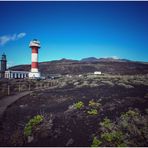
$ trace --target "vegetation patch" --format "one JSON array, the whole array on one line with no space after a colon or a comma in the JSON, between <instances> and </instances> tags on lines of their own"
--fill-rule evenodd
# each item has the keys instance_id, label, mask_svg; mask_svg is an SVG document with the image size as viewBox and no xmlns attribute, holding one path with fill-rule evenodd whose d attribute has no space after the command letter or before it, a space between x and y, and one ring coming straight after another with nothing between
<instances>
[{"instance_id":1,"label":"vegetation patch","mask_svg":"<svg viewBox=\"0 0 148 148\"><path fill-rule=\"evenodd\" d=\"M37 115L35 116L31 119L29 121L26 125L24 129L24 135L27 137L31 135L32 133L32 129L37 125L42 122L44 118L43 117L42 115Z\"/></svg>"},{"instance_id":2,"label":"vegetation patch","mask_svg":"<svg viewBox=\"0 0 148 148\"><path fill-rule=\"evenodd\" d=\"M101 129L100 135L97 135L98 139L97 140L96 137L95 136L92 142L92 145L102 146L109 146L118 147L137 146L145 146L147 145L148 137L147 117L146 116L142 116L138 110L129 110L121 115L115 122L112 122L110 119L106 118L101 122L100 123L101 126L100 131ZM98 143L101 145L97 145L97 142L97 141L101 141L99 142Z\"/></svg>"},{"instance_id":3,"label":"vegetation patch","mask_svg":"<svg viewBox=\"0 0 148 148\"><path fill-rule=\"evenodd\" d=\"M95 137L94 136L93 141L91 147L96 147L100 146L102 142Z\"/></svg>"},{"instance_id":4,"label":"vegetation patch","mask_svg":"<svg viewBox=\"0 0 148 148\"><path fill-rule=\"evenodd\" d=\"M111 121L111 120L106 117L103 121L103 122L100 123L101 126L108 129L112 129L113 125Z\"/></svg>"},{"instance_id":5,"label":"vegetation patch","mask_svg":"<svg viewBox=\"0 0 148 148\"><path fill-rule=\"evenodd\" d=\"M115 143L116 146L121 145L119 144L123 143L123 133L120 131L114 131L110 132L106 132L101 134L101 138L106 141L108 142L112 142Z\"/></svg>"},{"instance_id":6,"label":"vegetation patch","mask_svg":"<svg viewBox=\"0 0 148 148\"><path fill-rule=\"evenodd\" d=\"M127 89L134 88L132 85L128 85L123 83L118 83L118 87L119 86L123 87Z\"/></svg>"},{"instance_id":7,"label":"vegetation patch","mask_svg":"<svg viewBox=\"0 0 148 148\"><path fill-rule=\"evenodd\" d=\"M88 106L89 106L93 108L99 108L101 105L101 103L97 102L93 101L95 100L90 100Z\"/></svg>"},{"instance_id":8,"label":"vegetation patch","mask_svg":"<svg viewBox=\"0 0 148 148\"><path fill-rule=\"evenodd\" d=\"M82 101L78 101L78 102L74 104L74 107L77 109L82 109L80 108L84 107L84 103Z\"/></svg>"},{"instance_id":9,"label":"vegetation patch","mask_svg":"<svg viewBox=\"0 0 148 148\"><path fill-rule=\"evenodd\" d=\"M98 113L99 112L95 109L91 109L91 110L86 112L90 115L97 115Z\"/></svg>"}]
</instances>

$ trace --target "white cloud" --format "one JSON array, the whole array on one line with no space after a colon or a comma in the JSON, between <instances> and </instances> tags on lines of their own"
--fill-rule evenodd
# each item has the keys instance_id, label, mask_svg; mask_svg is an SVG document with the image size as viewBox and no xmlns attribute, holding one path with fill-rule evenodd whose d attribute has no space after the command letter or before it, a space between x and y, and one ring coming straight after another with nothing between
<instances>
[{"instance_id":1,"label":"white cloud","mask_svg":"<svg viewBox=\"0 0 148 148\"><path fill-rule=\"evenodd\" d=\"M120 57L116 56L107 56L102 58L111 58L116 59L120 59Z\"/></svg>"},{"instance_id":2,"label":"white cloud","mask_svg":"<svg viewBox=\"0 0 148 148\"><path fill-rule=\"evenodd\" d=\"M17 36L18 39L22 38L27 35L26 34L26 33L19 33Z\"/></svg>"},{"instance_id":3,"label":"white cloud","mask_svg":"<svg viewBox=\"0 0 148 148\"><path fill-rule=\"evenodd\" d=\"M10 39L10 37L8 36L1 36L0 39L0 45L3 45L7 43Z\"/></svg>"},{"instance_id":4,"label":"white cloud","mask_svg":"<svg viewBox=\"0 0 148 148\"><path fill-rule=\"evenodd\" d=\"M26 33L23 32L18 34L8 35L0 36L0 45L3 45L9 42L10 41L14 41L22 38L26 36Z\"/></svg>"},{"instance_id":5,"label":"white cloud","mask_svg":"<svg viewBox=\"0 0 148 148\"><path fill-rule=\"evenodd\" d=\"M115 59L119 59L119 57L117 56L112 56L111 58Z\"/></svg>"}]
</instances>

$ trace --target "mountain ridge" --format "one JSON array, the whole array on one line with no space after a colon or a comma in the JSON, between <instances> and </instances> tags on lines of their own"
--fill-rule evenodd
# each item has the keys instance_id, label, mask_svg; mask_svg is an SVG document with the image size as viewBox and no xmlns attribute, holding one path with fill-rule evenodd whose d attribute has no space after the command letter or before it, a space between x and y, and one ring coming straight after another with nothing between
<instances>
[{"instance_id":1,"label":"mountain ridge","mask_svg":"<svg viewBox=\"0 0 148 148\"><path fill-rule=\"evenodd\" d=\"M101 58L91 57L87 57L89 58L84 58L80 60L83 61L111 61L124 62L133 62L130 60L126 59L112 58L114 57Z\"/></svg>"},{"instance_id":2,"label":"mountain ridge","mask_svg":"<svg viewBox=\"0 0 148 148\"><path fill-rule=\"evenodd\" d=\"M102 58L95 60L95 58L94 57L91 61L92 56L91 58L79 60L63 59L51 61L39 62L39 70L43 76L47 76L47 77L51 74L63 74L61 75L70 74L81 74L92 73L95 71L100 71L103 73L111 74L128 75L147 74L148 74L148 63L144 63L140 62L132 61L124 59L103 58ZM30 63L25 65L17 65L9 68L9 70L28 71L30 71L31 67Z\"/></svg>"}]
</instances>

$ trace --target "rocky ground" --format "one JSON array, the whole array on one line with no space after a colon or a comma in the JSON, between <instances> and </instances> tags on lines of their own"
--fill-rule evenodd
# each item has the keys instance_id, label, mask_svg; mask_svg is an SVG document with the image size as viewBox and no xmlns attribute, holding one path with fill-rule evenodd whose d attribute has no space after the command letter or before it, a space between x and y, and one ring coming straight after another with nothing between
<instances>
[{"instance_id":1,"label":"rocky ground","mask_svg":"<svg viewBox=\"0 0 148 148\"><path fill-rule=\"evenodd\" d=\"M147 75L140 75L138 76L117 76L95 77L84 77L82 76L70 78L60 78L58 86L54 89L50 90L34 91L33 93L22 98L10 106L9 107L4 114L1 122L0 135L0 146L148 146L148 129L147 125L148 121L148 79ZM34 118L38 116L38 121Z\"/></svg>"}]
</instances>

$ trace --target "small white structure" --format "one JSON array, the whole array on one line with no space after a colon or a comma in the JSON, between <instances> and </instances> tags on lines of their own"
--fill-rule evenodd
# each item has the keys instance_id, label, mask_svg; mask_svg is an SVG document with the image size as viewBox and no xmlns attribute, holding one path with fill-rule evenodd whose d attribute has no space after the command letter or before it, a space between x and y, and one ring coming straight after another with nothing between
<instances>
[{"instance_id":1,"label":"small white structure","mask_svg":"<svg viewBox=\"0 0 148 148\"><path fill-rule=\"evenodd\" d=\"M96 71L95 70L94 75L101 75L101 71Z\"/></svg>"},{"instance_id":2,"label":"small white structure","mask_svg":"<svg viewBox=\"0 0 148 148\"><path fill-rule=\"evenodd\" d=\"M6 71L5 72L5 78L12 79L10 78L17 79L21 79L28 78L29 72L27 71L14 71L8 70Z\"/></svg>"}]
</instances>

